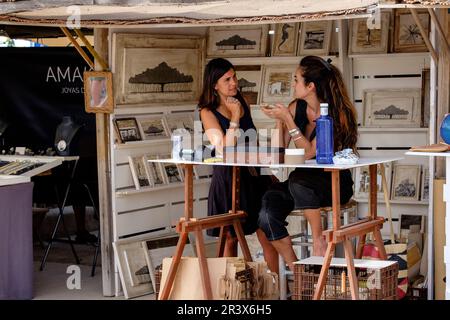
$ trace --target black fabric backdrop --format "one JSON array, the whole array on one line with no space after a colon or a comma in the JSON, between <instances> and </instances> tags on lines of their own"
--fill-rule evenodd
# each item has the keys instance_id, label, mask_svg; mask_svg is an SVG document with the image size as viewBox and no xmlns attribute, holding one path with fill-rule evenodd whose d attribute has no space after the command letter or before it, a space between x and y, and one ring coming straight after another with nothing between
<instances>
[{"instance_id":1,"label":"black fabric backdrop","mask_svg":"<svg viewBox=\"0 0 450 320\"><path fill-rule=\"evenodd\" d=\"M21 146L30 148L34 151L43 150L54 146L56 128L64 116L71 116L75 122L85 125L77 134L77 144L71 147L72 154L81 155L76 177L84 182L89 181L93 182L95 188L97 175L96 156L95 115L85 113L84 108L83 83L83 72L89 68L73 47L45 47L43 48L0 48L0 121L6 121L9 125L5 132L0 140L0 150L13 146ZM92 190L94 195L96 190Z\"/></svg>"}]
</instances>

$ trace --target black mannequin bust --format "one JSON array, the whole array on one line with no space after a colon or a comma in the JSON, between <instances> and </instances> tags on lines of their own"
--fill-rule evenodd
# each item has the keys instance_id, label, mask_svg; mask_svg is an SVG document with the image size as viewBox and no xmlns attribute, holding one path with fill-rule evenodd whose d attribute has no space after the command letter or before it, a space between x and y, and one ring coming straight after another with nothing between
<instances>
[{"instance_id":1,"label":"black mannequin bust","mask_svg":"<svg viewBox=\"0 0 450 320\"><path fill-rule=\"evenodd\" d=\"M74 155L71 152L71 146L73 146L74 139L77 133L82 126L82 125L78 124L73 121L72 117L68 116L64 116L61 123L57 126L55 137L55 147L56 151L59 156L67 156Z\"/></svg>"}]
</instances>

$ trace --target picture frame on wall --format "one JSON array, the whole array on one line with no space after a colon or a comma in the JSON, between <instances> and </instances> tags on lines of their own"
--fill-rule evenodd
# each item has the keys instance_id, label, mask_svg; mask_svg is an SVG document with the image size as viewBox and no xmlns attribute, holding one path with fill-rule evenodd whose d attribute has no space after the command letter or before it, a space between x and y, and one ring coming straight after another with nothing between
<instances>
[{"instance_id":1,"label":"picture frame on wall","mask_svg":"<svg viewBox=\"0 0 450 320\"><path fill-rule=\"evenodd\" d=\"M169 138L169 134L166 130L164 122L164 118L161 114L161 116L138 118L137 119L141 132L143 140L151 140Z\"/></svg>"},{"instance_id":2,"label":"picture frame on wall","mask_svg":"<svg viewBox=\"0 0 450 320\"><path fill-rule=\"evenodd\" d=\"M299 23L280 23L275 25L275 30L273 43L272 50L272 56L295 56L296 54L298 44L299 32Z\"/></svg>"},{"instance_id":3,"label":"picture frame on wall","mask_svg":"<svg viewBox=\"0 0 450 320\"><path fill-rule=\"evenodd\" d=\"M83 73L84 88L85 108L86 113L112 113L114 109L113 79L111 72L87 71Z\"/></svg>"},{"instance_id":4,"label":"picture frame on wall","mask_svg":"<svg viewBox=\"0 0 450 320\"><path fill-rule=\"evenodd\" d=\"M235 69L238 81L238 86L241 94L246 101L249 106L258 104L260 93L261 83L262 69L260 65L236 65Z\"/></svg>"},{"instance_id":5,"label":"picture frame on wall","mask_svg":"<svg viewBox=\"0 0 450 320\"><path fill-rule=\"evenodd\" d=\"M421 165L394 165L393 170L391 197L392 200L397 200L418 201L419 197L420 187L420 181Z\"/></svg>"},{"instance_id":6,"label":"picture frame on wall","mask_svg":"<svg viewBox=\"0 0 450 320\"><path fill-rule=\"evenodd\" d=\"M169 135L176 133L177 129L180 133L180 131L189 132L189 134L193 135L194 133L194 119L192 114L190 113L172 113L165 116L165 122Z\"/></svg>"},{"instance_id":7,"label":"picture frame on wall","mask_svg":"<svg viewBox=\"0 0 450 320\"><path fill-rule=\"evenodd\" d=\"M426 52L428 50L421 34L420 30L413 17L409 9L396 9L395 12L394 35L394 52ZM430 18L428 11L425 9L423 10L417 10L417 14L426 34L429 34Z\"/></svg>"},{"instance_id":8,"label":"picture frame on wall","mask_svg":"<svg viewBox=\"0 0 450 320\"><path fill-rule=\"evenodd\" d=\"M364 126L369 127L420 127L421 119L420 96L420 89L410 88L406 89L369 89L363 90Z\"/></svg>"},{"instance_id":9,"label":"picture frame on wall","mask_svg":"<svg viewBox=\"0 0 450 320\"><path fill-rule=\"evenodd\" d=\"M332 25L332 20L323 20L321 21L311 21L302 23L301 26L300 38L298 46L298 55L302 56L309 55L314 55L325 56L329 54L329 50L331 37Z\"/></svg>"},{"instance_id":10,"label":"picture frame on wall","mask_svg":"<svg viewBox=\"0 0 450 320\"><path fill-rule=\"evenodd\" d=\"M288 104L293 100L294 94L294 90L292 86L294 79L295 72L297 67L296 65L268 65L264 67L263 88L260 103L279 103L277 102Z\"/></svg>"},{"instance_id":11,"label":"picture frame on wall","mask_svg":"<svg viewBox=\"0 0 450 320\"><path fill-rule=\"evenodd\" d=\"M369 167L367 166L355 168L355 175L354 182L355 188L354 197L357 199L368 199L369 195L370 184L370 180ZM377 199L384 200L384 191L382 181L382 177L380 172L380 168L378 165L377 170ZM388 198L390 195L390 189L392 174L392 168L391 163L385 163L385 173L387 186L387 190Z\"/></svg>"},{"instance_id":12,"label":"picture frame on wall","mask_svg":"<svg viewBox=\"0 0 450 320\"><path fill-rule=\"evenodd\" d=\"M429 127L430 113L430 68L426 68L422 70L421 77L422 82L421 89L421 126L424 127Z\"/></svg>"},{"instance_id":13,"label":"picture frame on wall","mask_svg":"<svg viewBox=\"0 0 450 320\"><path fill-rule=\"evenodd\" d=\"M120 143L124 143L132 141L142 141L139 128L137 123L136 118L132 117L129 118L118 118L114 119L114 122L118 137L118 139Z\"/></svg>"},{"instance_id":14,"label":"picture frame on wall","mask_svg":"<svg viewBox=\"0 0 450 320\"><path fill-rule=\"evenodd\" d=\"M150 178L154 187L157 187L162 186L167 184L165 179L163 170L162 165L161 163L153 162L148 162L148 167ZM148 154L146 156L148 160L154 160L159 158L159 156L157 155L152 155Z\"/></svg>"},{"instance_id":15,"label":"picture frame on wall","mask_svg":"<svg viewBox=\"0 0 450 320\"><path fill-rule=\"evenodd\" d=\"M149 188L153 186L153 183L149 172L148 163L147 159L145 155L141 155L136 157L128 156L129 164L133 180L136 190L139 190L143 188Z\"/></svg>"},{"instance_id":16,"label":"picture frame on wall","mask_svg":"<svg viewBox=\"0 0 450 320\"><path fill-rule=\"evenodd\" d=\"M388 48L390 24L390 12L382 12L380 20L380 29L369 29L367 25L367 18L351 19L350 22L350 35L348 55L361 54L388 53Z\"/></svg>"},{"instance_id":17,"label":"picture frame on wall","mask_svg":"<svg viewBox=\"0 0 450 320\"><path fill-rule=\"evenodd\" d=\"M207 50L207 57L213 57L265 56L267 47L267 43L268 25L252 25L250 26L227 26L209 27L208 31Z\"/></svg>"},{"instance_id":18,"label":"picture frame on wall","mask_svg":"<svg viewBox=\"0 0 450 320\"><path fill-rule=\"evenodd\" d=\"M114 77L116 103L122 107L131 104L146 104L146 106L161 106L161 104L172 104L176 102L191 102L195 103L200 93L202 72L204 65L204 39L194 36L155 35L139 34L115 33L113 37L113 58L116 77Z\"/></svg>"},{"instance_id":19,"label":"picture frame on wall","mask_svg":"<svg viewBox=\"0 0 450 320\"><path fill-rule=\"evenodd\" d=\"M116 261L118 266L120 279L125 297L127 299L153 293L154 291L150 275L141 242L133 239L122 239L113 242L113 248L115 252Z\"/></svg>"}]
</instances>

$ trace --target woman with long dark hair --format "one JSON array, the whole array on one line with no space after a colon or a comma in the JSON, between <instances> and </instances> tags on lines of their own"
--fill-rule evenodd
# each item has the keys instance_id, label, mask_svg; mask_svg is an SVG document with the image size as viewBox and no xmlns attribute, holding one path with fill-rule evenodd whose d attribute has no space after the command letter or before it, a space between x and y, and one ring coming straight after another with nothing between
<instances>
[{"instance_id":1,"label":"woman with long dark hair","mask_svg":"<svg viewBox=\"0 0 450 320\"><path fill-rule=\"evenodd\" d=\"M256 129L252 120L249 107L239 91L237 78L234 66L228 60L217 58L210 61L205 68L203 86L203 90L198 103L203 128L211 144L215 147L216 153L221 154L224 147L243 143L256 145ZM267 261L273 261L274 257L270 257L271 253L277 257L277 253L267 240L264 233L258 229L257 221L263 195L271 183L271 176L262 176L256 168L240 167L240 194L239 205L240 209L245 211L248 215L243 224L244 234L250 234L256 231ZM208 200L208 215L212 215L228 213L232 206L231 199L232 181L232 166L217 166L213 167L213 173ZM237 256L237 240L233 227L230 227L227 235L224 256ZM219 228L208 229L208 235L219 236ZM238 139L239 132L244 134Z\"/></svg>"},{"instance_id":2,"label":"woman with long dark hair","mask_svg":"<svg viewBox=\"0 0 450 320\"><path fill-rule=\"evenodd\" d=\"M320 103L328 103L329 107L328 113L333 120L334 140L334 151L340 151L346 148L352 148L356 153L357 131L356 112L347 91L340 71L328 61L316 56L306 56L301 61L296 71L294 81L295 99L287 108L280 103L272 108L263 108L264 114L276 120L279 131L278 139L281 146L287 147L292 139L296 148L305 148L305 159L313 159L316 155L316 126L315 121L320 115ZM331 184L331 174L321 169L302 169L298 168L290 174L287 181L276 185L264 194L262 208L259 215L259 225L271 243L282 256L291 269L297 258L293 250L291 241L286 228L286 218L292 209L303 209L306 218L311 225L313 240L313 255L323 256L326 249L326 243L322 235L322 226L319 208L332 205ZM347 203L353 194L353 182L350 170L341 170L340 175L340 197L341 203Z\"/></svg>"}]
</instances>

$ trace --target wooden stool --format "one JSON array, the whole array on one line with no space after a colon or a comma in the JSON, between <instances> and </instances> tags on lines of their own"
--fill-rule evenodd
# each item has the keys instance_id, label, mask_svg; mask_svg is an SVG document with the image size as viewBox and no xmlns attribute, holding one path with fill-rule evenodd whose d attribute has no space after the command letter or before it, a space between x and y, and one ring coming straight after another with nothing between
<instances>
[{"instance_id":1,"label":"wooden stool","mask_svg":"<svg viewBox=\"0 0 450 320\"><path fill-rule=\"evenodd\" d=\"M306 218L304 216L304 210L292 210L287 218L288 222L290 217L295 219L297 217L299 218L301 226L300 232L296 233L290 233L291 240L293 246L300 246L300 255L299 259L303 259L309 257L308 247L312 246L314 242L309 241L312 237L309 232ZM293 275L293 272L287 269L286 264L280 254L279 257L279 262L280 300L287 300L287 276ZM355 222L357 219L356 211L357 203L352 199L346 204L341 206L341 219L343 219L343 225ZM332 207L321 207L320 212L322 220L322 226L324 230L332 228Z\"/></svg>"}]
</instances>

